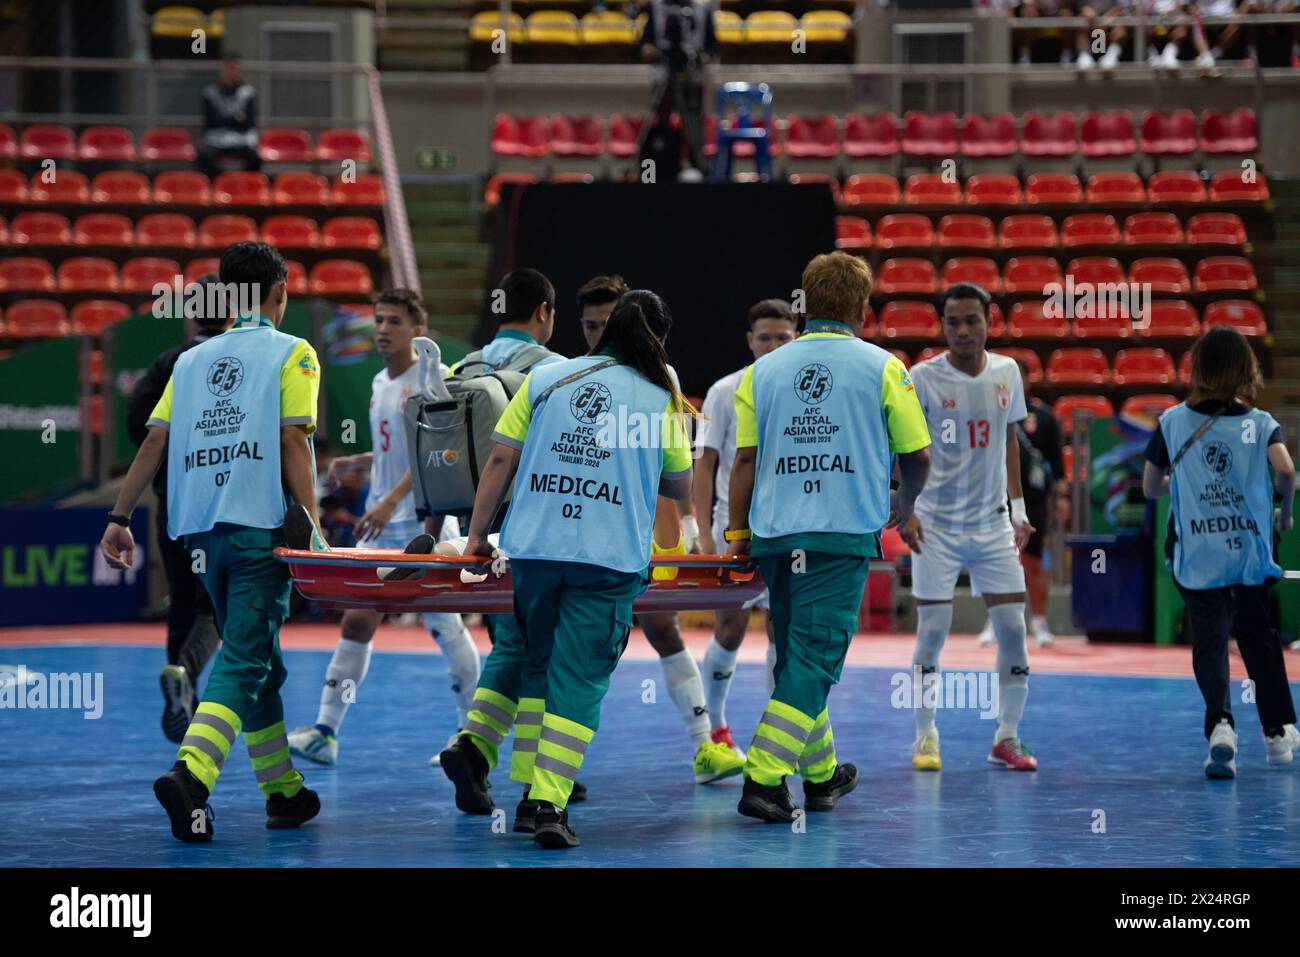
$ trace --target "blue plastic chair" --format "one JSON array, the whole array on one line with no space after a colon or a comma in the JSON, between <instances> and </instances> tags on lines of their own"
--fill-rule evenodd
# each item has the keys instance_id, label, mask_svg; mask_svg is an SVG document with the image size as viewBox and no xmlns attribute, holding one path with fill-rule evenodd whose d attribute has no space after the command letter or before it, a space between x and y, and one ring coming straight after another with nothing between
<instances>
[{"instance_id":1,"label":"blue plastic chair","mask_svg":"<svg viewBox=\"0 0 1300 957\"><path fill-rule=\"evenodd\" d=\"M754 142L756 169L760 175L770 179L772 172L769 132L772 121L772 93L767 83L729 82L718 89L716 100L716 114L718 118L717 145L713 173L715 179L730 180L733 157L732 144L743 140ZM735 109L737 121L734 128L724 128L725 118L731 108ZM757 123L754 116L755 111L759 112Z\"/></svg>"}]
</instances>

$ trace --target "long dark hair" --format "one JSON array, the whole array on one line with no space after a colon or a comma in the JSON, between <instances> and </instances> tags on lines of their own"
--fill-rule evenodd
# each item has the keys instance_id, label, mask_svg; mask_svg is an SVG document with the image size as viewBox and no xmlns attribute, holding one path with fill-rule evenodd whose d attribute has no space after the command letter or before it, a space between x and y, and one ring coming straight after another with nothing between
<instances>
[{"instance_id":1,"label":"long dark hair","mask_svg":"<svg viewBox=\"0 0 1300 957\"><path fill-rule=\"evenodd\" d=\"M1249 342L1236 328L1226 325L1217 325L1212 327L1194 343L1191 352L1191 372L1189 405L1209 400L1231 403L1238 397L1253 405L1263 384L1258 362Z\"/></svg>"},{"instance_id":2,"label":"long dark hair","mask_svg":"<svg viewBox=\"0 0 1300 957\"><path fill-rule=\"evenodd\" d=\"M666 303L653 291L638 289L622 294L591 354L608 350L616 355L622 363L635 369L647 379L670 393L674 410L681 414L694 416L698 413L680 393L668 368L668 361L663 342L672 326L672 317Z\"/></svg>"}]
</instances>

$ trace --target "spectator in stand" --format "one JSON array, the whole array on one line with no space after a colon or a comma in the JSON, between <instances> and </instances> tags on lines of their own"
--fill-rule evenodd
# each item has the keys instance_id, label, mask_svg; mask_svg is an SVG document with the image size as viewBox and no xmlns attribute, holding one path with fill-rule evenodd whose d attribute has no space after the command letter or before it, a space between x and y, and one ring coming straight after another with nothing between
<instances>
[{"instance_id":1,"label":"spectator in stand","mask_svg":"<svg viewBox=\"0 0 1300 957\"><path fill-rule=\"evenodd\" d=\"M327 494L320 499L321 523L328 543L331 547L350 548L357 546L355 526L365 512L365 504L369 490L369 476L367 470L345 463L341 463L336 459L329 474L333 481Z\"/></svg>"},{"instance_id":2,"label":"spectator in stand","mask_svg":"<svg viewBox=\"0 0 1300 957\"><path fill-rule=\"evenodd\" d=\"M1122 15L1128 15L1132 12L1133 0L1085 0L1078 13L1088 21L1086 28L1075 32L1076 66L1083 70L1099 67L1103 70L1111 70L1118 64L1127 32L1125 26L1117 25L1107 29L1104 24ZM1102 31L1104 38L1103 48L1094 56L1094 33Z\"/></svg>"},{"instance_id":3,"label":"spectator in stand","mask_svg":"<svg viewBox=\"0 0 1300 957\"><path fill-rule=\"evenodd\" d=\"M1235 14L1244 15L1251 13L1254 7L1252 0L1197 0L1198 21L1192 33L1198 54L1196 65L1203 70L1213 68L1218 60L1225 58L1225 53L1236 53L1239 49L1243 23L1239 21L1220 27L1209 28L1217 34L1216 42L1211 46L1207 36L1207 30L1200 21L1200 17L1221 17ZM1248 59L1256 59L1254 32L1252 26ZM1229 59L1238 59L1238 56L1228 56Z\"/></svg>"},{"instance_id":4,"label":"spectator in stand","mask_svg":"<svg viewBox=\"0 0 1300 957\"><path fill-rule=\"evenodd\" d=\"M206 86L202 94L204 129L198 149L197 167L211 178L225 169L259 170L261 165L256 127L256 93L254 87L242 81L240 56L231 52L221 59L218 82Z\"/></svg>"},{"instance_id":5,"label":"spectator in stand","mask_svg":"<svg viewBox=\"0 0 1300 957\"><path fill-rule=\"evenodd\" d=\"M1074 16L1074 12L1068 0L1022 0L1016 10L1016 16L1024 18L1035 18L1040 17L1053 18ZM1025 31L1016 31L1016 37L1020 45L1018 63L1027 66L1031 64L1031 46L1034 40L1046 34L1047 31ZM1072 60L1069 46L1063 43L1060 55L1060 62L1064 65L1070 64Z\"/></svg>"}]
</instances>

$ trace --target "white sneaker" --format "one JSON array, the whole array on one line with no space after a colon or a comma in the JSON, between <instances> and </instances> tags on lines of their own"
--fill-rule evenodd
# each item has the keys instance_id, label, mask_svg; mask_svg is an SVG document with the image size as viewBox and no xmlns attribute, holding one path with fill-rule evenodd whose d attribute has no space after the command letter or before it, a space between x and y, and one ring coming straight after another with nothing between
<instances>
[{"instance_id":1,"label":"white sneaker","mask_svg":"<svg viewBox=\"0 0 1300 957\"><path fill-rule=\"evenodd\" d=\"M1153 47L1149 49L1147 60L1148 65L1157 70L1164 68L1164 62L1159 53Z\"/></svg>"},{"instance_id":2,"label":"white sneaker","mask_svg":"<svg viewBox=\"0 0 1300 957\"><path fill-rule=\"evenodd\" d=\"M1033 635L1036 644L1040 647L1049 647L1053 645L1055 641L1055 636L1048 625L1045 617L1039 616L1035 616L1031 623Z\"/></svg>"},{"instance_id":3,"label":"white sneaker","mask_svg":"<svg viewBox=\"0 0 1300 957\"><path fill-rule=\"evenodd\" d=\"M1116 43L1111 43L1098 62L1100 67L1104 71L1109 71L1114 69L1119 63L1122 50L1120 44Z\"/></svg>"},{"instance_id":4,"label":"white sneaker","mask_svg":"<svg viewBox=\"0 0 1300 957\"><path fill-rule=\"evenodd\" d=\"M336 764L338 756L338 742L335 736L326 736L317 727L303 727L295 729L287 735L291 754L296 757L326 766L332 766Z\"/></svg>"},{"instance_id":5,"label":"white sneaker","mask_svg":"<svg viewBox=\"0 0 1300 957\"><path fill-rule=\"evenodd\" d=\"M1265 737L1267 760L1269 765L1285 765L1293 762L1293 751L1300 746L1300 734L1295 725L1289 724L1284 726L1283 734L1275 737Z\"/></svg>"},{"instance_id":6,"label":"white sneaker","mask_svg":"<svg viewBox=\"0 0 1300 957\"><path fill-rule=\"evenodd\" d=\"M1215 67L1216 63L1215 57L1208 51L1198 55L1195 66L1199 69L1211 69Z\"/></svg>"},{"instance_id":7,"label":"white sneaker","mask_svg":"<svg viewBox=\"0 0 1300 957\"><path fill-rule=\"evenodd\" d=\"M1079 55L1075 64L1079 70L1084 70L1093 69L1096 65L1096 61L1088 50L1083 50Z\"/></svg>"},{"instance_id":8,"label":"white sneaker","mask_svg":"<svg viewBox=\"0 0 1300 957\"><path fill-rule=\"evenodd\" d=\"M1017 64L1021 66L1030 66L1032 61L1031 60L1030 54L1028 49L1023 49L1020 54L1017 60Z\"/></svg>"},{"instance_id":9,"label":"white sneaker","mask_svg":"<svg viewBox=\"0 0 1300 957\"><path fill-rule=\"evenodd\" d=\"M463 733L463 728L455 732L450 736L444 749L449 748L454 744L459 736ZM429 765L435 767L440 767L440 759L441 751L432 755L429 761Z\"/></svg>"},{"instance_id":10,"label":"white sneaker","mask_svg":"<svg viewBox=\"0 0 1300 957\"><path fill-rule=\"evenodd\" d=\"M1205 772L1207 777L1213 779L1235 779L1235 758L1237 747L1237 735L1228 721L1224 718L1213 730L1209 739L1209 752L1205 762Z\"/></svg>"},{"instance_id":11,"label":"white sneaker","mask_svg":"<svg viewBox=\"0 0 1300 957\"><path fill-rule=\"evenodd\" d=\"M1162 65L1168 69L1177 69L1179 61L1177 44L1172 43L1168 43L1161 54Z\"/></svg>"},{"instance_id":12,"label":"white sneaker","mask_svg":"<svg viewBox=\"0 0 1300 957\"><path fill-rule=\"evenodd\" d=\"M992 646L996 641L996 638L991 620L990 618L986 623L978 637L978 645L982 647Z\"/></svg>"}]
</instances>

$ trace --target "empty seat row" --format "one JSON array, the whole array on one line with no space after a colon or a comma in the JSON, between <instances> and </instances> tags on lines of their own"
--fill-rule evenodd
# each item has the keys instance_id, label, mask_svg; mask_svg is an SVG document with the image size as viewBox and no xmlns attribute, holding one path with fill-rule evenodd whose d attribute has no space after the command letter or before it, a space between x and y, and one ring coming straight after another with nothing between
<instances>
[{"instance_id":1,"label":"empty seat row","mask_svg":"<svg viewBox=\"0 0 1300 957\"><path fill-rule=\"evenodd\" d=\"M1242 219L1233 213L1199 213L1190 217L1185 231L1178 217L1171 213L1149 212L1127 216L1122 231L1116 218L1108 214L1078 214L1066 217L1059 228L1050 216L1034 214L1020 214L1004 217L996 228L990 218L972 214L950 214L941 218L936 229L929 218L916 214L890 214L878 219L874 227L858 216L837 216L837 245L843 249L948 248L991 249L1030 249L1109 245L1147 246L1196 245L1244 246L1247 238Z\"/></svg>"},{"instance_id":2,"label":"empty seat row","mask_svg":"<svg viewBox=\"0 0 1300 957\"><path fill-rule=\"evenodd\" d=\"M107 247L158 246L181 248L210 247L222 248L236 242L262 240L280 248L378 249L383 245L379 225L372 219L364 217L336 217L325 222L323 227L309 217L284 215L268 217L259 227L250 217L235 215L210 215L198 223L184 214L162 213L145 216L135 225L124 215L99 213L81 216L73 223L59 213L27 212L14 217L7 230L7 241L10 246L74 246ZM0 245L4 245L6 232L0 218Z\"/></svg>"},{"instance_id":3,"label":"empty seat row","mask_svg":"<svg viewBox=\"0 0 1300 957\"><path fill-rule=\"evenodd\" d=\"M106 300L85 300L74 305L70 312L60 303L47 300L25 300L13 304L6 310L0 310L0 337L19 338L51 338L69 335L97 335L112 324L128 317L132 311L126 303Z\"/></svg>"},{"instance_id":4,"label":"empty seat row","mask_svg":"<svg viewBox=\"0 0 1300 957\"><path fill-rule=\"evenodd\" d=\"M133 133L124 127L91 125L78 136L67 126L42 124L26 126L17 138L11 127L0 123L0 159L45 160L99 162L193 162L196 157L194 141L187 129L176 127L151 128L142 136L138 147ZM308 131L295 128L267 128L259 131L259 153L264 161L274 163L306 163L352 160L366 165L372 160L368 134L348 129L331 129L321 133L314 143Z\"/></svg>"},{"instance_id":5,"label":"empty seat row","mask_svg":"<svg viewBox=\"0 0 1300 957\"><path fill-rule=\"evenodd\" d=\"M36 203L192 206L229 205L263 206L276 205L324 206L333 205L378 206L384 202L382 178L371 173L336 177L332 184L320 174L304 172L281 173L272 181L261 172L224 172L212 180L200 172L175 170L158 173L151 183L147 176L133 171L102 172L90 180L80 172L60 169L49 183L41 172L28 179L20 171L0 168L0 203Z\"/></svg>"},{"instance_id":6,"label":"empty seat row","mask_svg":"<svg viewBox=\"0 0 1300 957\"><path fill-rule=\"evenodd\" d=\"M580 18L569 12L546 10L535 12L526 17L513 13L503 20L498 10L475 13L469 27L469 36L472 43L491 44L503 34L511 44L590 45L633 45L639 42L645 22L644 16L632 19L616 11L591 11ZM806 44L843 44L851 37L852 17L840 11L811 11L801 18L784 11L755 11L746 19L731 11L714 12L714 23L717 39L722 44L792 44L795 30L802 30Z\"/></svg>"},{"instance_id":7,"label":"empty seat row","mask_svg":"<svg viewBox=\"0 0 1300 957\"><path fill-rule=\"evenodd\" d=\"M205 274L218 272L219 259L213 257L191 260L183 271L175 260L151 257L136 258L125 263L120 271L112 261L93 257L74 257L63 262L56 271L48 261L33 257L10 257L0 261L0 293L70 294L91 293L151 294L157 284L173 287L179 275L188 283ZM319 262L308 273L300 263L289 262L289 292L296 295L363 295L372 292L372 280L369 268L358 262L336 259Z\"/></svg>"}]
</instances>

